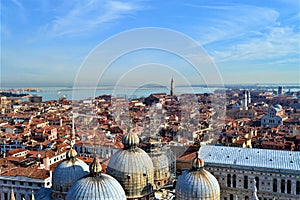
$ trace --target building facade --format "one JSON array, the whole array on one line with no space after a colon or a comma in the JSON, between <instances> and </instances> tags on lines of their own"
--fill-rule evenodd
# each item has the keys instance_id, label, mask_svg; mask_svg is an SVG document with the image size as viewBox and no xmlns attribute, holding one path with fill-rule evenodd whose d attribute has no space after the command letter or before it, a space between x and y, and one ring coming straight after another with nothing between
<instances>
[{"instance_id":1,"label":"building facade","mask_svg":"<svg viewBox=\"0 0 300 200\"><path fill-rule=\"evenodd\" d=\"M205 160L205 168L215 176L220 184L221 192L221 200L234 200L232 199L250 200L253 193L254 187L253 181L256 181L257 193L259 200L295 200L300 199L300 152L260 149L249 149L233 147L215 146L211 146L207 145L200 148L199 151L199 156Z\"/></svg>"},{"instance_id":2,"label":"building facade","mask_svg":"<svg viewBox=\"0 0 300 200\"><path fill-rule=\"evenodd\" d=\"M16 199L19 200L26 199L26 200L31 198L32 192L35 193L42 187L49 188L51 187L51 181L52 177L51 172L43 169L36 169L34 170L26 168L16 168L10 170L6 172L1 173L0 180L0 199L3 200L7 200L11 199L11 191L13 187L13 189L15 196Z\"/></svg>"},{"instance_id":3,"label":"building facade","mask_svg":"<svg viewBox=\"0 0 300 200\"><path fill-rule=\"evenodd\" d=\"M278 126L283 124L283 119L282 115L283 113L282 109L280 105L275 105L274 107L270 107L268 110L266 115L261 118L261 126L263 127L267 127L274 128L278 127Z\"/></svg>"}]
</instances>

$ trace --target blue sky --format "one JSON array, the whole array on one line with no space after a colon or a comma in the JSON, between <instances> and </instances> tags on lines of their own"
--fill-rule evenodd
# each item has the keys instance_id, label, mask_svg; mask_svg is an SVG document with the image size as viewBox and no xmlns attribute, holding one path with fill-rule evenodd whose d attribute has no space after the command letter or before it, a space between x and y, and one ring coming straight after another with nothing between
<instances>
[{"instance_id":1,"label":"blue sky","mask_svg":"<svg viewBox=\"0 0 300 200\"><path fill-rule=\"evenodd\" d=\"M179 0L165 1L158 0L150 1L131 0L125 1L97 0L76 1L62 0L6 0L1 2L1 82L3 86L10 85L30 85L34 86L46 84L59 85L72 83L80 66L89 53L100 43L114 35L132 29L146 27L159 27L171 29L182 33L197 41L204 49L216 65L225 83L299 83L299 18L299 0L210 0L186 1ZM124 58L124 62L117 67L125 66L133 63ZM144 55L138 55L142 63L149 52L145 52ZM189 73L184 77L189 79ZM171 64L176 66L176 61ZM167 55L165 59L171 59ZM150 61L146 58L145 63ZM154 57L158 53L153 53ZM157 56L162 59L162 55Z\"/></svg>"}]
</instances>

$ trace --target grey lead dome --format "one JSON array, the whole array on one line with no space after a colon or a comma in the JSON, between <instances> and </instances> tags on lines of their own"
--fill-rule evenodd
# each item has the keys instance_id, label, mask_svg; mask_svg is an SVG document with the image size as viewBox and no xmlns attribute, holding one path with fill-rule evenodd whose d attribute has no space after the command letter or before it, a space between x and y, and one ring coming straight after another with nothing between
<instances>
[{"instance_id":1,"label":"grey lead dome","mask_svg":"<svg viewBox=\"0 0 300 200\"><path fill-rule=\"evenodd\" d=\"M219 184L215 177L209 172L204 169L204 162L200 157L199 159L197 154L196 158L193 159L192 164L192 169L184 172L181 176L179 176L176 186L176 199L193 200L219 200L220 198L220 189Z\"/></svg>"},{"instance_id":2,"label":"grey lead dome","mask_svg":"<svg viewBox=\"0 0 300 200\"><path fill-rule=\"evenodd\" d=\"M67 193L73 183L84 176L89 174L89 166L84 162L76 157L77 154L75 150L71 148L69 152L67 154L67 160L64 161L59 164L55 169L53 173L52 184L52 188L55 192L56 191Z\"/></svg>"},{"instance_id":3,"label":"grey lead dome","mask_svg":"<svg viewBox=\"0 0 300 200\"><path fill-rule=\"evenodd\" d=\"M153 193L154 181L154 169L152 161L148 154L137 146L139 142L139 138L135 133L131 132L122 137L122 142L124 145L124 149L118 151L111 157L106 170L107 174L113 176L121 184L125 191L127 199L132 199L144 197L149 195Z\"/></svg>"},{"instance_id":4,"label":"grey lead dome","mask_svg":"<svg viewBox=\"0 0 300 200\"><path fill-rule=\"evenodd\" d=\"M115 179L110 176L105 174L101 174L101 176L93 177L89 176L81 179L74 184L70 190L67 195L67 200L126 200L126 196L124 191L121 185Z\"/></svg>"},{"instance_id":5,"label":"grey lead dome","mask_svg":"<svg viewBox=\"0 0 300 200\"><path fill-rule=\"evenodd\" d=\"M90 166L91 171L89 175L79 180L72 186L67 195L66 200L126 200L126 196L124 191L122 187L119 182L110 176L105 174L101 174L101 169L102 171L101 165L98 159L94 157L94 160Z\"/></svg>"}]
</instances>

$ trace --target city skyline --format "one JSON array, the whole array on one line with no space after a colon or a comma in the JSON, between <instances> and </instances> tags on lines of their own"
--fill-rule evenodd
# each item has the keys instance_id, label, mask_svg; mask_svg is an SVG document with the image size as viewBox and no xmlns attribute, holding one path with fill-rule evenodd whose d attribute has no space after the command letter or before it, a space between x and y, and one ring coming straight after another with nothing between
<instances>
[{"instance_id":1,"label":"city skyline","mask_svg":"<svg viewBox=\"0 0 300 200\"><path fill-rule=\"evenodd\" d=\"M272 1L216 1L212 3L208 1L192 1L187 2L175 1L170 2L150 1L78 1L74 2L64 1L37 1L27 2L15 0L1 1L1 85L5 86L14 84L19 85L26 84L39 85L56 84L61 85L72 84L81 65L90 52L99 44L113 36L132 29L147 27L160 27L176 31L190 37L198 43L210 57L219 71L225 84L287 83L299 83L299 1ZM172 58L168 65L176 69L187 69L184 63L178 61L171 55L165 53L144 51L146 52L137 52L121 58L116 69L136 67L132 61L135 55L138 55L138 61L149 65L153 59L161 62ZM187 72L183 77L192 80L192 72ZM178 77L174 76L176 83L180 84ZM173 74L165 78L167 83ZM150 75L155 76L155 72L149 72ZM195 81L191 84L200 84Z\"/></svg>"}]
</instances>

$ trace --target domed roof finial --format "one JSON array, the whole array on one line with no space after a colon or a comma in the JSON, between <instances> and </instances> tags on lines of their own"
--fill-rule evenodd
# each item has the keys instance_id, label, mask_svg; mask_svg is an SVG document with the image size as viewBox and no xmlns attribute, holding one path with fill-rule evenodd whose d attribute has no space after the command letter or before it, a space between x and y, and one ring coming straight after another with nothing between
<instances>
[{"instance_id":1,"label":"domed roof finial","mask_svg":"<svg viewBox=\"0 0 300 200\"><path fill-rule=\"evenodd\" d=\"M95 176L100 175L102 171L102 167L98 158L95 156L93 161L90 165L90 175Z\"/></svg>"},{"instance_id":2,"label":"domed roof finial","mask_svg":"<svg viewBox=\"0 0 300 200\"><path fill-rule=\"evenodd\" d=\"M124 146L124 149L132 149L136 148L139 143L139 138L136 133L132 132L130 132L126 134L122 137L122 142Z\"/></svg>"},{"instance_id":3,"label":"domed roof finial","mask_svg":"<svg viewBox=\"0 0 300 200\"><path fill-rule=\"evenodd\" d=\"M32 189L32 191L31 200L35 200L34 193Z\"/></svg>"},{"instance_id":4,"label":"domed roof finial","mask_svg":"<svg viewBox=\"0 0 300 200\"><path fill-rule=\"evenodd\" d=\"M10 200L16 200L15 195L12 187L11 190Z\"/></svg>"},{"instance_id":5,"label":"domed roof finial","mask_svg":"<svg viewBox=\"0 0 300 200\"><path fill-rule=\"evenodd\" d=\"M71 160L75 160L75 159L77 155L77 153L75 149L74 150L72 146L69 151L67 153L67 159Z\"/></svg>"},{"instance_id":6,"label":"domed roof finial","mask_svg":"<svg viewBox=\"0 0 300 200\"><path fill-rule=\"evenodd\" d=\"M204 160L200 158L199 159L198 152L196 152L196 156L192 161L192 170L200 171L201 170L204 168Z\"/></svg>"}]
</instances>

